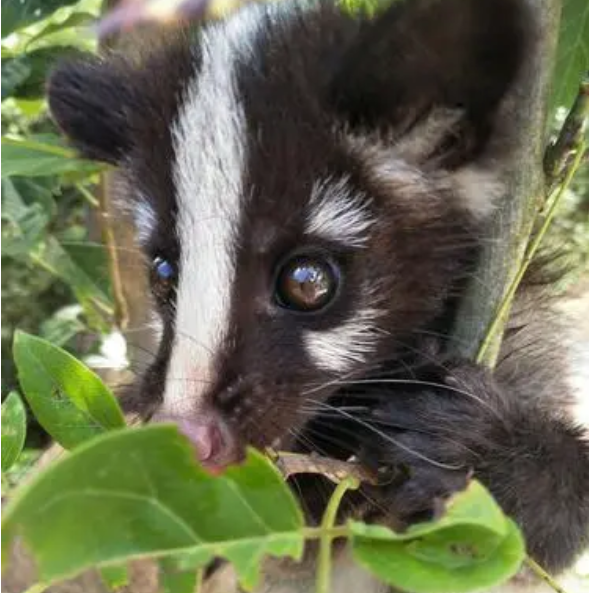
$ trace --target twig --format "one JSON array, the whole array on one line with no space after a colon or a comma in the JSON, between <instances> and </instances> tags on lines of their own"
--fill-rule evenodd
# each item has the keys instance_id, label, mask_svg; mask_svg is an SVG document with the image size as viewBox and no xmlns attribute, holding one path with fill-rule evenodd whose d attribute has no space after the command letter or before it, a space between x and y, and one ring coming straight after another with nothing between
<instances>
[{"instance_id":1,"label":"twig","mask_svg":"<svg viewBox=\"0 0 589 593\"><path fill-rule=\"evenodd\" d=\"M534 560L531 557L527 556L525 562L532 572L543 581L557 593L567 593L565 589L564 589L553 579L549 573L548 573Z\"/></svg>"},{"instance_id":2,"label":"twig","mask_svg":"<svg viewBox=\"0 0 589 593\"><path fill-rule=\"evenodd\" d=\"M544 160L544 170L546 177L548 192L550 193L566 173L567 168L570 164L574 155L583 141L589 115L589 75L587 75L581 83L575 100L565 120L555 141L547 147Z\"/></svg>"},{"instance_id":3,"label":"twig","mask_svg":"<svg viewBox=\"0 0 589 593\"><path fill-rule=\"evenodd\" d=\"M75 186L76 188L82 196L92 207L97 208L101 205L99 201L82 183L77 183Z\"/></svg>"},{"instance_id":4,"label":"twig","mask_svg":"<svg viewBox=\"0 0 589 593\"><path fill-rule=\"evenodd\" d=\"M352 478L359 481L375 485L379 482L377 476L364 467L359 464L351 462L347 462L320 456L312 455L299 454L287 452L278 452L268 449L267 453L274 462L285 479L293 475L305 473L308 474L321 474L336 483L340 483L343 479Z\"/></svg>"},{"instance_id":5,"label":"twig","mask_svg":"<svg viewBox=\"0 0 589 593\"><path fill-rule=\"evenodd\" d=\"M114 304L114 319L116 326L123 331L128 325L129 315L128 307L123 288L118 251L110 214L108 191L106 184L102 180L98 193L98 199L99 205L98 212L100 219L100 223L102 238L106 248L109 273L110 278Z\"/></svg>"},{"instance_id":6,"label":"twig","mask_svg":"<svg viewBox=\"0 0 589 593\"><path fill-rule=\"evenodd\" d=\"M583 158L585 151L585 145L582 141L577 149L577 153L573 162L566 172L564 180L558 189L554 197L549 203L548 209L544 215L540 227L533 237L525 251L523 259L517 273L509 285L480 346L476 359L479 364L484 361L490 347L494 342L499 331L503 326L503 322L510 309L515 294L520 283L536 253L545 234L550 225L557 207L576 172Z\"/></svg>"},{"instance_id":7,"label":"twig","mask_svg":"<svg viewBox=\"0 0 589 593\"><path fill-rule=\"evenodd\" d=\"M359 484L358 480L352 477L347 477L337 485L329 501L321 522L321 526L322 534L319 540L319 550L317 560L317 569L315 593L329 593L330 589L331 567L331 553L332 543L334 536L329 532L334 526L339 506L347 490L357 488Z\"/></svg>"}]
</instances>

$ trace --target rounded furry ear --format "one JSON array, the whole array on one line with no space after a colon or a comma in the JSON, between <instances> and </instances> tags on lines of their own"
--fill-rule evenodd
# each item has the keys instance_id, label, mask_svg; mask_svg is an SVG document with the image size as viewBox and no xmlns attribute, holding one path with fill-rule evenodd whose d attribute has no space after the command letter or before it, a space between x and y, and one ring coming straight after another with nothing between
<instances>
[{"instance_id":1,"label":"rounded furry ear","mask_svg":"<svg viewBox=\"0 0 589 593\"><path fill-rule=\"evenodd\" d=\"M61 63L48 78L47 92L50 111L54 119L63 132L80 151L84 157L107 162L111 164L118 164L130 147L129 113L136 107L137 100L129 82L130 74L122 63L104 60L91 56Z\"/></svg>"},{"instance_id":2,"label":"rounded furry ear","mask_svg":"<svg viewBox=\"0 0 589 593\"><path fill-rule=\"evenodd\" d=\"M433 147L444 154L455 167L478 151L491 133L497 108L515 80L527 52L534 20L526 0L395 0L382 14L364 23L355 41L344 55L330 90L333 104L351 126L363 128L384 127L394 130L397 138L416 126L428 128L426 120L433 114L441 146ZM457 117L447 117L449 129L445 132L439 126L444 113L461 114Z\"/></svg>"}]
</instances>

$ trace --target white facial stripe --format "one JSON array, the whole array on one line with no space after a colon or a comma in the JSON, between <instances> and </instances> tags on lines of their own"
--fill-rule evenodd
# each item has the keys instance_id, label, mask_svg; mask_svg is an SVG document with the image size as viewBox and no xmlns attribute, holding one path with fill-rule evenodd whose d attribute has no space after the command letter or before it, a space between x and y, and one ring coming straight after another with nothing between
<instances>
[{"instance_id":1,"label":"white facial stripe","mask_svg":"<svg viewBox=\"0 0 589 593\"><path fill-rule=\"evenodd\" d=\"M349 185L346 179L334 180L329 179L316 183L313 187L305 232L314 235L352 247L363 247L368 239L368 232L374 223L374 219L365 204Z\"/></svg>"},{"instance_id":2,"label":"white facial stripe","mask_svg":"<svg viewBox=\"0 0 589 593\"><path fill-rule=\"evenodd\" d=\"M318 367L329 372L340 373L348 371L356 365L365 362L374 351L378 340L378 329L375 323L380 314L377 310L369 308L358 312L353 317L337 327L326 331L314 330L306 330L303 334L303 343L310 358Z\"/></svg>"},{"instance_id":3,"label":"white facial stripe","mask_svg":"<svg viewBox=\"0 0 589 593\"><path fill-rule=\"evenodd\" d=\"M202 67L196 79L189 85L173 131L173 139L176 157L173 173L177 193L178 209L177 233L181 249L180 274L176 298L175 340L172 348L164 397L164 407L168 412L179 413L198 406L198 400L213 378L213 362L221 344L226 337L235 272L234 256L243 195L242 179L245 159L243 140L246 134L245 116L235 89L234 71L235 61L248 49L237 45L255 33L255 22L242 17L227 22L223 31L217 27L207 29L202 38Z\"/></svg>"}]
</instances>

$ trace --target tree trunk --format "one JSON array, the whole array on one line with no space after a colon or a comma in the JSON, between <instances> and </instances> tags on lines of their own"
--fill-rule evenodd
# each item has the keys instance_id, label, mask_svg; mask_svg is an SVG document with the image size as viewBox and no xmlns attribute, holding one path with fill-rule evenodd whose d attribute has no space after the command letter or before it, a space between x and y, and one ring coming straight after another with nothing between
<instances>
[{"instance_id":1,"label":"tree trunk","mask_svg":"<svg viewBox=\"0 0 589 593\"><path fill-rule=\"evenodd\" d=\"M495 325L493 335L484 348L480 361L492 367L500 348L502 331L508 315L508 310L494 323L507 289L520 267L536 215L541 207L545 193L545 183L542 163L546 141L547 109L556 52L562 0L529 0L538 19L539 36L533 40L535 47L510 96L503 106L509 120L510 135L507 140L514 148L505 171L505 192L490 228L481 259L458 312L456 325L453 331L452 354L475 360L490 328Z\"/></svg>"}]
</instances>

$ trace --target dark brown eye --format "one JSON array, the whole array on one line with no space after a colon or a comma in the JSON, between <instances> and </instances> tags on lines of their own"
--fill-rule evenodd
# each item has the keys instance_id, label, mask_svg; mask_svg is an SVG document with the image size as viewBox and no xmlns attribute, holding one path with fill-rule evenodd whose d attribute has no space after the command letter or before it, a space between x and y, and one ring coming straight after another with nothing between
<instances>
[{"instance_id":1,"label":"dark brown eye","mask_svg":"<svg viewBox=\"0 0 589 593\"><path fill-rule=\"evenodd\" d=\"M157 256L153 261L152 266L151 277L152 287L155 294L160 300L167 300L174 285L176 280L176 268L167 260Z\"/></svg>"},{"instance_id":2,"label":"dark brown eye","mask_svg":"<svg viewBox=\"0 0 589 593\"><path fill-rule=\"evenodd\" d=\"M276 289L276 297L279 304L283 307L299 311L316 311L324 307L331 302L335 295L339 281L339 269L328 260L316 257L299 256L285 263L278 274Z\"/></svg>"}]
</instances>

